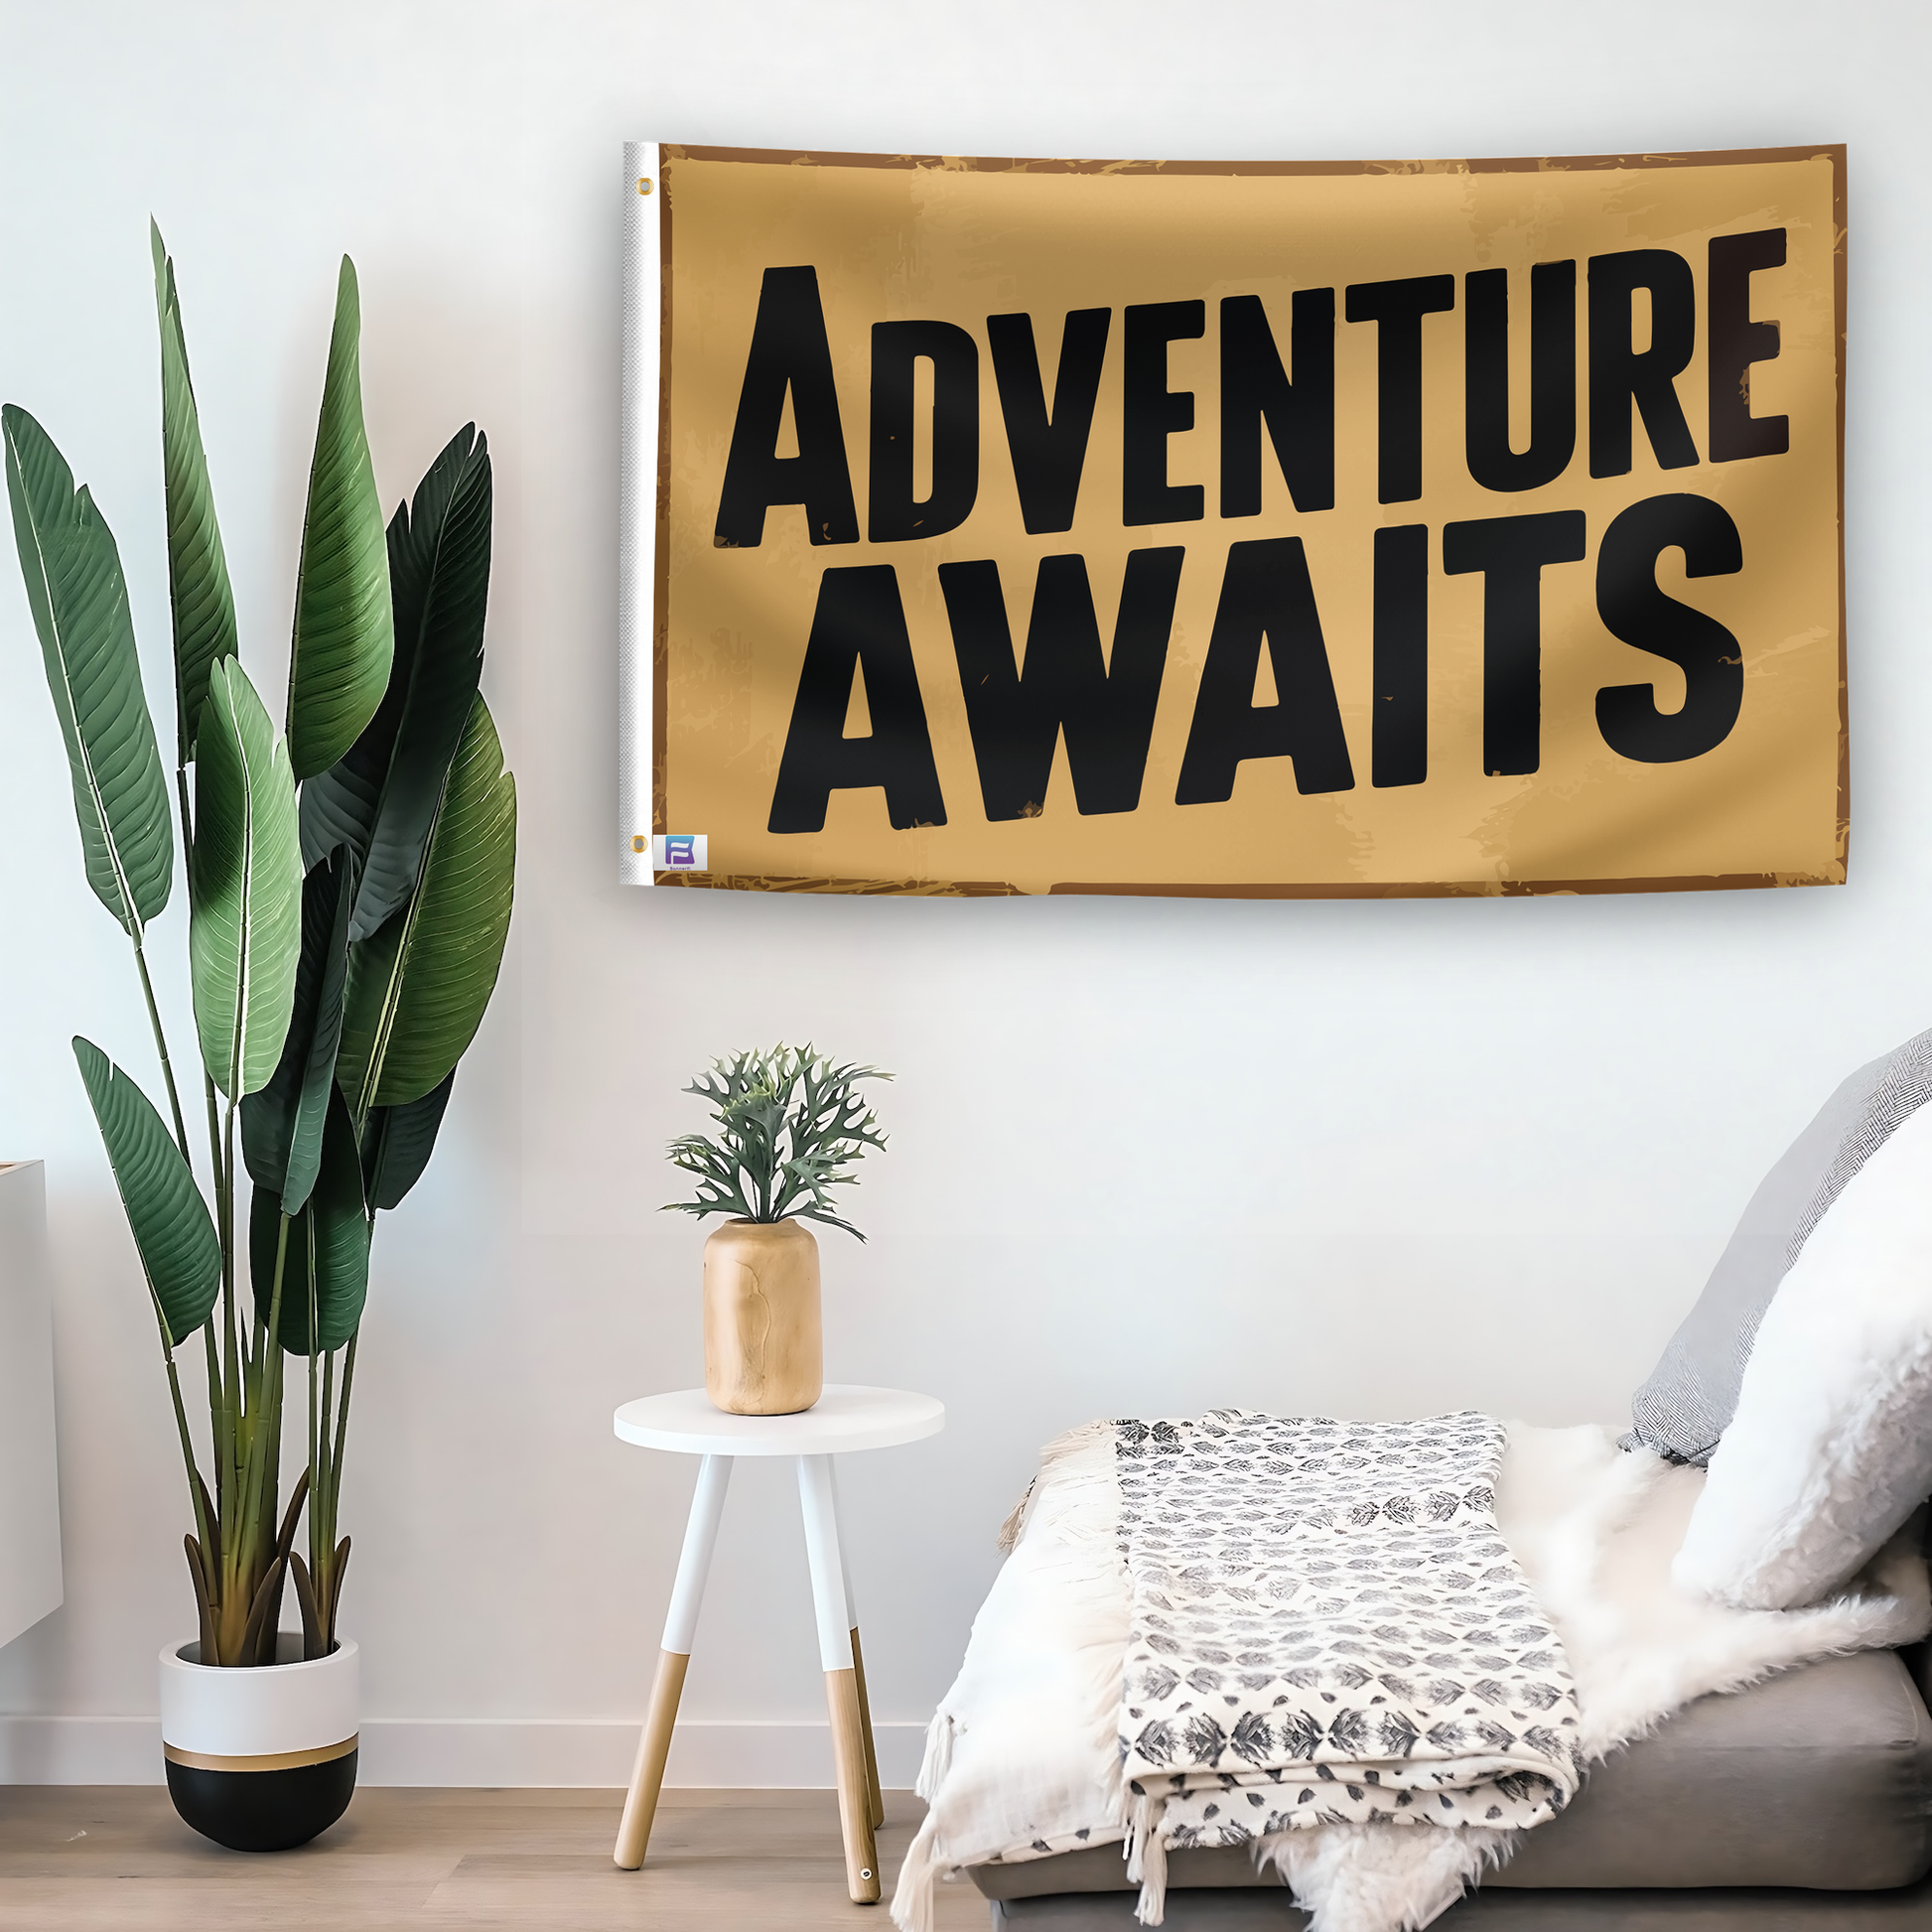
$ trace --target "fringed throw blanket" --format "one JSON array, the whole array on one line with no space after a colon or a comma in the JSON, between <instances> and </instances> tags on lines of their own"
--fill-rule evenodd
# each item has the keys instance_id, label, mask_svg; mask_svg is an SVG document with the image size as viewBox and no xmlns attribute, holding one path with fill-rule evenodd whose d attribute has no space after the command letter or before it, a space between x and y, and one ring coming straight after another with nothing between
<instances>
[{"instance_id":1,"label":"fringed throw blanket","mask_svg":"<svg viewBox=\"0 0 1932 1932\"><path fill-rule=\"evenodd\" d=\"M1417 1422L1358 1424L1220 1411L1193 1422L1113 1424L1120 1546L1131 1593L1118 1741L1130 1802L1130 1876L1144 1881L1143 1916L1157 1922L1169 1849L1237 1844L1317 1824L1415 1824L1521 1831L1559 1813L1579 1786L1583 1765L1575 1691L1560 1644L1496 1525L1494 1496L1506 1431L1474 1411Z\"/></svg>"}]
</instances>

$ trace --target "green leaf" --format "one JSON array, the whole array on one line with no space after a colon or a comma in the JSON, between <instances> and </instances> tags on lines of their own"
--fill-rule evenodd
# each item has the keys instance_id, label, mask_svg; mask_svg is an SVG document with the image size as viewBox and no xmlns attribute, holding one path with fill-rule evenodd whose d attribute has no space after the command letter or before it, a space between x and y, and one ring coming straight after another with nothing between
<instances>
[{"instance_id":1,"label":"green leaf","mask_svg":"<svg viewBox=\"0 0 1932 1932\"><path fill-rule=\"evenodd\" d=\"M169 796L143 688L121 564L113 537L85 488L75 491L69 468L34 417L12 404L0 410L9 495L22 572L66 748L89 886L137 943L145 926L165 908L172 887L174 852Z\"/></svg>"},{"instance_id":2,"label":"green leaf","mask_svg":"<svg viewBox=\"0 0 1932 1932\"><path fill-rule=\"evenodd\" d=\"M346 972L348 923L353 895L354 857L342 849L309 871L302 888L302 934L291 1018L281 1057L269 1082L242 1102L242 1146L249 1173L258 1184L276 1190L291 1214L305 1205L318 1174L329 1096L333 1093Z\"/></svg>"},{"instance_id":3,"label":"green leaf","mask_svg":"<svg viewBox=\"0 0 1932 1932\"><path fill-rule=\"evenodd\" d=\"M366 1298L370 1238L354 1132L342 1096L336 1093L329 1108L317 1180L306 1206L290 1220L284 1257L278 1340L289 1353L311 1354L311 1314L317 1342L324 1351L341 1347L355 1333ZM250 1274L258 1316L265 1324L271 1307L282 1204L274 1189L256 1185L250 1206Z\"/></svg>"},{"instance_id":4,"label":"green leaf","mask_svg":"<svg viewBox=\"0 0 1932 1932\"><path fill-rule=\"evenodd\" d=\"M304 780L334 765L354 743L379 707L389 676L394 646L389 576L382 522L363 422L359 376L359 301L353 264L345 255L310 483L297 589L287 730L294 774Z\"/></svg>"},{"instance_id":5,"label":"green leaf","mask_svg":"<svg viewBox=\"0 0 1932 1932\"><path fill-rule=\"evenodd\" d=\"M888 1142L856 1084L867 1079L892 1080L890 1072L856 1063L837 1065L810 1045L795 1049L780 1043L769 1049L746 1049L700 1073L685 1090L707 1101L720 1132L715 1136L685 1134L668 1144L672 1166L697 1177L693 1200L665 1204L665 1209L701 1216L720 1212L766 1223L793 1217L816 1220L866 1239L859 1229L832 1212L831 1188L856 1181L856 1164L868 1149L884 1150Z\"/></svg>"},{"instance_id":6,"label":"green leaf","mask_svg":"<svg viewBox=\"0 0 1932 1932\"><path fill-rule=\"evenodd\" d=\"M179 1345L207 1321L220 1288L221 1254L214 1226L188 1165L166 1126L139 1086L90 1042L76 1035L72 1043L152 1295L171 1346Z\"/></svg>"},{"instance_id":7,"label":"green leaf","mask_svg":"<svg viewBox=\"0 0 1932 1932\"><path fill-rule=\"evenodd\" d=\"M407 1103L428 1094L453 1070L480 1026L499 969L511 910L515 851L515 792L487 707L480 696L475 700L427 848L420 883L408 905L374 935L351 949L339 1080L356 1118L365 1120L372 1107Z\"/></svg>"},{"instance_id":8,"label":"green leaf","mask_svg":"<svg viewBox=\"0 0 1932 1932\"><path fill-rule=\"evenodd\" d=\"M363 1136L364 1191L372 1210L394 1209L420 1178L429 1162L454 1083L455 1069L435 1088L417 1100L399 1106L374 1108Z\"/></svg>"},{"instance_id":9,"label":"green leaf","mask_svg":"<svg viewBox=\"0 0 1932 1932\"><path fill-rule=\"evenodd\" d=\"M397 689L392 678L390 690L376 716L354 747L327 770L304 781L300 790L300 833L304 865L312 867L335 848L345 847L359 857L367 852L380 800L382 781L386 771L386 753L380 758L373 756L371 740L384 729L384 716Z\"/></svg>"},{"instance_id":10,"label":"green leaf","mask_svg":"<svg viewBox=\"0 0 1932 1932\"><path fill-rule=\"evenodd\" d=\"M157 225L150 223L161 345L163 451L170 586L177 689L178 761L184 765L195 757L199 725L213 662L236 653L237 637L233 603L189 368L174 272Z\"/></svg>"},{"instance_id":11,"label":"green leaf","mask_svg":"<svg viewBox=\"0 0 1932 1932\"><path fill-rule=\"evenodd\" d=\"M225 658L212 668L196 768L196 834L192 856L190 948L195 1009L204 1063L218 1089L234 1101L265 1086L277 1067L289 1028L302 932L302 880L294 787L287 755L237 658Z\"/></svg>"},{"instance_id":12,"label":"green leaf","mask_svg":"<svg viewBox=\"0 0 1932 1932\"><path fill-rule=\"evenodd\" d=\"M331 846L346 841L362 859L351 937L365 939L402 906L414 887L449 767L475 700L481 673L490 558L492 487L486 441L469 424L444 449L419 485L413 505L399 507L387 533L396 644L387 692L372 721L341 761L305 785L301 804L305 857L311 864Z\"/></svg>"}]
</instances>

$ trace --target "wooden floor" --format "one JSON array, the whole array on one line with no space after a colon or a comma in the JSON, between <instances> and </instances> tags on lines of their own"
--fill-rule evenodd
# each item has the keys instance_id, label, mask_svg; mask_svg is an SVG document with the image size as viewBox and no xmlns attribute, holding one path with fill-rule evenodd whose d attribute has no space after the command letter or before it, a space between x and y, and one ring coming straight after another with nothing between
<instances>
[{"instance_id":1,"label":"wooden floor","mask_svg":"<svg viewBox=\"0 0 1932 1932\"><path fill-rule=\"evenodd\" d=\"M835 1801L832 1792L665 1792L645 1867L624 1873L610 1862L621 1792L359 1789L343 1821L308 1848L256 1858L228 1853L198 1837L176 1819L164 1788L0 1786L0 1932L226 1932L262 1928L366 1932L438 1927L452 1932L893 1932L886 1906L860 1907L847 1900ZM908 1793L889 1793L880 1849L887 1898L922 1806ZM969 1884L938 1886L937 1932L986 1932L989 1909Z\"/></svg>"}]
</instances>

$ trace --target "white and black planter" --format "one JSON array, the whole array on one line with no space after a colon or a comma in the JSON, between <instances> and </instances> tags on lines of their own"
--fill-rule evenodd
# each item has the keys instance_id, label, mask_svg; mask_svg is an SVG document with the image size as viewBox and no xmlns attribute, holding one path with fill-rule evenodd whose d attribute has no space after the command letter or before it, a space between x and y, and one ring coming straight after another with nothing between
<instances>
[{"instance_id":1,"label":"white and black planter","mask_svg":"<svg viewBox=\"0 0 1932 1932\"><path fill-rule=\"evenodd\" d=\"M195 1830L226 1848L244 1852L274 1852L306 1844L342 1817L354 1788L357 1760L358 1652L354 1642L343 1640L328 1658L302 1662L300 1634L285 1632L278 1637L276 1665L253 1668L213 1668L201 1665L199 1642L162 1652L160 1661L162 1725L168 1786L178 1813Z\"/></svg>"}]
</instances>

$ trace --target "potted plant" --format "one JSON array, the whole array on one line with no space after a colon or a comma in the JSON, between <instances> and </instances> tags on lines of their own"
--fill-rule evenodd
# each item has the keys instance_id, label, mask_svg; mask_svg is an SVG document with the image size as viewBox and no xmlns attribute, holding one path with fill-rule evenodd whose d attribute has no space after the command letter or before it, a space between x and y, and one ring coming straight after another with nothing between
<instances>
[{"instance_id":1,"label":"potted plant","mask_svg":"<svg viewBox=\"0 0 1932 1932\"><path fill-rule=\"evenodd\" d=\"M717 1132L678 1136L668 1147L672 1165L697 1177L694 1199L666 1204L666 1210L731 1216L707 1238L702 1263L707 1393L718 1408L732 1414L774 1415L809 1410L823 1391L823 1358L818 1247L804 1220L818 1221L866 1239L859 1229L833 1212L829 1189L856 1181L855 1166L868 1148L885 1149L886 1139L857 1088L859 1081L893 1077L875 1068L834 1064L809 1044L797 1049L780 1044L716 1061L684 1090L708 1102Z\"/></svg>"},{"instance_id":2,"label":"potted plant","mask_svg":"<svg viewBox=\"0 0 1932 1932\"><path fill-rule=\"evenodd\" d=\"M83 1037L73 1043L151 1295L194 1522L184 1541L199 1618L198 1640L162 1653L162 1702L169 1787L186 1821L237 1850L301 1844L339 1818L354 1786L357 1647L337 1633L349 1539L337 1536L340 1485L373 1222L419 1178L500 967L513 891L515 790L479 685L489 561L491 486L486 446L471 425L455 437L384 531L362 420L355 271L342 265L298 568L284 734L279 736L237 656L237 625L190 375L174 270L156 230L153 248L161 352L166 532L173 624L177 750L173 802L188 863L189 956L204 1091L185 1107L144 948L174 884L175 831L114 536L43 428L16 405L0 409L8 492L24 581L66 749L89 884L127 933L155 1043L167 1119L136 1080ZM280 1459L287 1356L303 1360L308 1399L307 1462L282 1504ZM201 1359L208 1421L198 1447L179 1350ZM280 1632L280 1609L292 1584L302 1629ZM206 1119L201 1179L189 1119Z\"/></svg>"}]
</instances>

